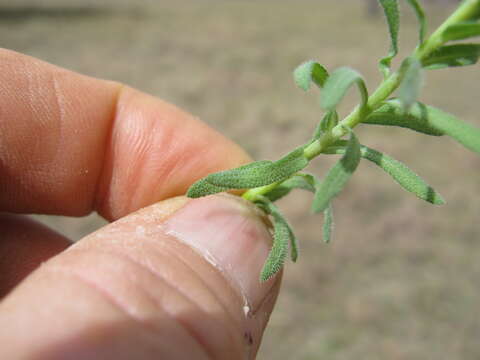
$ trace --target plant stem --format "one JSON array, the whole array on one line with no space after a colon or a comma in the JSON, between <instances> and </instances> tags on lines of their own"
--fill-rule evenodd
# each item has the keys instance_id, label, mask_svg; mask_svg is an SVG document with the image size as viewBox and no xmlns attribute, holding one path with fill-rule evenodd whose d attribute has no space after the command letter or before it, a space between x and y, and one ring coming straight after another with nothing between
<instances>
[{"instance_id":1,"label":"plant stem","mask_svg":"<svg viewBox=\"0 0 480 360\"><path fill-rule=\"evenodd\" d=\"M442 35L446 28L454 24L472 19L480 10L480 0L465 0L457 9L454 13L445 20L428 39L424 44L416 49L414 56L421 61L429 55L439 47L444 44L443 36Z\"/></svg>"},{"instance_id":2,"label":"plant stem","mask_svg":"<svg viewBox=\"0 0 480 360\"><path fill-rule=\"evenodd\" d=\"M345 135L352 129L360 123L375 110L396 90L402 81L402 75L397 71L385 78L376 90L369 98L365 106L358 106L346 117L332 129L310 144L304 150L304 155L309 161L321 154L323 151ZM480 11L480 0L465 0L454 13L443 22L422 45L418 47L412 55L421 61L445 43L442 36L445 29L453 24L471 19ZM242 197L251 201L255 201L261 196L272 190L284 181L283 180L268 185L251 189L245 192Z\"/></svg>"},{"instance_id":3,"label":"plant stem","mask_svg":"<svg viewBox=\"0 0 480 360\"><path fill-rule=\"evenodd\" d=\"M400 83L401 78L398 72L394 72L388 78L383 81L377 89L368 99L367 105L363 107L357 106L352 113L345 118L330 131L325 133L318 139L309 145L304 150L304 155L308 160L312 160L328 147L347 133L348 129L352 129L362 121L396 90ZM254 202L258 197L267 193L279 185L282 181L251 189L245 192L241 197Z\"/></svg>"},{"instance_id":4,"label":"plant stem","mask_svg":"<svg viewBox=\"0 0 480 360\"><path fill-rule=\"evenodd\" d=\"M362 108L358 107L349 115L333 128L330 133L325 133L322 137L311 144L304 150L305 157L310 160L317 156L327 147L337 140L344 136L348 131L348 129L352 129L356 126L372 112L380 106L382 102L392 94L400 84L401 78L398 72L395 72L385 79L373 94L369 98L366 106Z\"/></svg>"}]
</instances>

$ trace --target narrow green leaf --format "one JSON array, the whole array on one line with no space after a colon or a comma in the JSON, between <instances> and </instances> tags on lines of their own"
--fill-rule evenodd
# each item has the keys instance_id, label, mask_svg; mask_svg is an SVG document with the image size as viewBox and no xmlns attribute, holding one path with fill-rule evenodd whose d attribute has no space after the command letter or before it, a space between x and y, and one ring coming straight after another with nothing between
<instances>
[{"instance_id":1,"label":"narrow green leaf","mask_svg":"<svg viewBox=\"0 0 480 360\"><path fill-rule=\"evenodd\" d=\"M295 187L291 186L290 185L283 183L277 186L269 192L263 195L266 197L271 201L274 202L288 195ZM287 181L291 179L286 180Z\"/></svg>"},{"instance_id":2,"label":"narrow green leaf","mask_svg":"<svg viewBox=\"0 0 480 360\"><path fill-rule=\"evenodd\" d=\"M187 197L196 198L217 193L225 191L232 189L231 187L214 185L208 181L210 175L199 180L192 185L190 187L187 192ZM269 161L257 161L239 167L234 170L241 172L244 171L254 172L273 163L274 162ZM232 170L228 170L227 172Z\"/></svg>"},{"instance_id":3,"label":"narrow green leaf","mask_svg":"<svg viewBox=\"0 0 480 360\"><path fill-rule=\"evenodd\" d=\"M456 117L437 108L427 106L428 116L433 127L434 127L456 140L467 148L480 154L480 129L461 120Z\"/></svg>"},{"instance_id":4,"label":"narrow green leaf","mask_svg":"<svg viewBox=\"0 0 480 360\"><path fill-rule=\"evenodd\" d=\"M376 164L386 172L399 184L406 190L416 195L417 197L433 204L440 205L445 203L445 201L441 195L437 192L420 177L405 165L397 160L383 153L362 145L361 148L361 156L366 159ZM325 151L326 154L342 154L346 153L345 147L339 146L333 146Z\"/></svg>"},{"instance_id":5,"label":"narrow green leaf","mask_svg":"<svg viewBox=\"0 0 480 360\"><path fill-rule=\"evenodd\" d=\"M400 22L400 17L398 5L398 0L378 0L384 11L386 18L388 26L390 37L391 43L389 52L387 56L380 60L380 67L385 77L388 75L392 59L397 55L398 51L398 38Z\"/></svg>"},{"instance_id":6,"label":"narrow green leaf","mask_svg":"<svg viewBox=\"0 0 480 360\"><path fill-rule=\"evenodd\" d=\"M372 149L365 147L365 153L364 157L368 160L372 161L393 177L393 179L401 185L406 190L413 193L418 197L433 204L440 205L444 204L445 201L441 195L437 192L420 177L405 165L389 156Z\"/></svg>"},{"instance_id":7,"label":"narrow green leaf","mask_svg":"<svg viewBox=\"0 0 480 360\"><path fill-rule=\"evenodd\" d=\"M266 197L273 202L278 200L289 194L293 189L300 189L312 192L313 194L315 191L315 185L316 179L312 175L308 174L297 174L286 180L277 186L272 190L264 195Z\"/></svg>"},{"instance_id":8,"label":"narrow green leaf","mask_svg":"<svg viewBox=\"0 0 480 360\"><path fill-rule=\"evenodd\" d=\"M298 240L294 234L291 227L290 227L287 222L289 232L290 248L290 255L292 262L296 262L298 258L299 253L299 249Z\"/></svg>"},{"instance_id":9,"label":"narrow green leaf","mask_svg":"<svg viewBox=\"0 0 480 360\"><path fill-rule=\"evenodd\" d=\"M330 243L332 235L334 222L333 224L333 211L331 203L329 203L323 214L324 214L323 232L323 239L325 243Z\"/></svg>"},{"instance_id":10,"label":"narrow green leaf","mask_svg":"<svg viewBox=\"0 0 480 360\"><path fill-rule=\"evenodd\" d=\"M420 103L414 104L406 116L402 118L402 109L398 100L390 100L370 116L363 122L371 124L394 125L408 128L431 135L446 135L451 137L469 149L480 154L480 129L459 119L455 116L437 108Z\"/></svg>"},{"instance_id":11,"label":"narrow green leaf","mask_svg":"<svg viewBox=\"0 0 480 360\"><path fill-rule=\"evenodd\" d=\"M434 69L440 69L450 67L466 66L476 64L480 55L480 44L457 44L455 45L449 45L440 47L439 49L435 51L429 56L422 60L422 66L427 69L433 70Z\"/></svg>"},{"instance_id":12,"label":"narrow green leaf","mask_svg":"<svg viewBox=\"0 0 480 360\"><path fill-rule=\"evenodd\" d=\"M290 236L288 227L282 222L274 221L274 231L273 244L262 270L260 276L260 281L266 281L273 277L283 267L288 251L289 236Z\"/></svg>"},{"instance_id":13,"label":"narrow green leaf","mask_svg":"<svg viewBox=\"0 0 480 360\"><path fill-rule=\"evenodd\" d=\"M426 20L425 13L422 7L418 1L416 0L407 0L408 4L412 7L417 17L419 24L419 44L423 44L425 38L426 30Z\"/></svg>"},{"instance_id":14,"label":"narrow green leaf","mask_svg":"<svg viewBox=\"0 0 480 360\"><path fill-rule=\"evenodd\" d=\"M360 145L356 137L352 131L344 156L330 169L322 183L317 188L312 206L312 210L316 213L324 211L328 206L332 199L342 190L349 179L358 166L360 159Z\"/></svg>"},{"instance_id":15,"label":"narrow green leaf","mask_svg":"<svg viewBox=\"0 0 480 360\"><path fill-rule=\"evenodd\" d=\"M442 34L442 38L444 42L450 41L461 40L473 37L480 36L480 22L466 21L468 22L463 22L452 25L446 28Z\"/></svg>"},{"instance_id":16,"label":"narrow green leaf","mask_svg":"<svg viewBox=\"0 0 480 360\"><path fill-rule=\"evenodd\" d=\"M321 98L321 107L328 111L333 111L345 95L347 91L353 84L357 84L360 92L362 106L366 105L368 100L368 93L362 76L356 71L347 67L343 67L334 71L327 80L324 86Z\"/></svg>"},{"instance_id":17,"label":"narrow green leaf","mask_svg":"<svg viewBox=\"0 0 480 360\"><path fill-rule=\"evenodd\" d=\"M330 130L336 125L338 124L338 113L335 111L328 111L323 117L322 119L317 126L315 130L313 135L312 140L315 140L321 137L322 134Z\"/></svg>"},{"instance_id":18,"label":"narrow green leaf","mask_svg":"<svg viewBox=\"0 0 480 360\"><path fill-rule=\"evenodd\" d=\"M408 110L416 100L418 98L422 84L422 65L417 59L413 57L408 57L402 64L400 71L402 78L399 88L398 92L400 101L403 103L405 110Z\"/></svg>"},{"instance_id":19,"label":"narrow green leaf","mask_svg":"<svg viewBox=\"0 0 480 360\"><path fill-rule=\"evenodd\" d=\"M335 111L328 111L320 123L321 130L324 132L330 131L334 127L338 124L338 113Z\"/></svg>"},{"instance_id":20,"label":"narrow green leaf","mask_svg":"<svg viewBox=\"0 0 480 360\"><path fill-rule=\"evenodd\" d=\"M225 187L231 189L245 189L268 185L287 178L306 167L309 161L303 156L303 147L299 147L281 159L275 162L268 161L258 162L258 166L242 167L208 175L205 180L216 186Z\"/></svg>"},{"instance_id":21,"label":"narrow green leaf","mask_svg":"<svg viewBox=\"0 0 480 360\"><path fill-rule=\"evenodd\" d=\"M290 226L286 220L275 205L265 198L257 201L257 205L263 209L266 213L271 215L273 219L274 230L274 234L272 248L268 256L260 275L260 281L266 281L275 275L283 266L288 253L289 243L290 245L291 257L292 261L296 261L298 257L298 247L297 240Z\"/></svg>"},{"instance_id":22,"label":"narrow green leaf","mask_svg":"<svg viewBox=\"0 0 480 360\"><path fill-rule=\"evenodd\" d=\"M274 219L274 223L280 223L288 229L288 239L290 246L290 255L292 262L296 262L298 258L299 250L297 239L293 232L291 227L288 222L283 215L275 205L270 204L269 209L270 207L270 213Z\"/></svg>"},{"instance_id":23,"label":"narrow green leaf","mask_svg":"<svg viewBox=\"0 0 480 360\"><path fill-rule=\"evenodd\" d=\"M296 68L293 74L296 85L305 91L309 90L313 81L319 88L323 87L325 82L329 75L326 69L321 65L317 62L312 60L303 63Z\"/></svg>"},{"instance_id":24,"label":"narrow green leaf","mask_svg":"<svg viewBox=\"0 0 480 360\"><path fill-rule=\"evenodd\" d=\"M187 192L187 197L193 198L197 198L205 196L222 192L228 190L228 188L215 186L207 182L205 178L203 178L191 185Z\"/></svg>"},{"instance_id":25,"label":"narrow green leaf","mask_svg":"<svg viewBox=\"0 0 480 360\"><path fill-rule=\"evenodd\" d=\"M395 99L394 100L390 100L376 110L365 119L362 123L369 124L391 126L396 126L406 128L425 134L435 136L441 136L445 134L431 124L428 108L424 105L417 102L412 105L408 112L405 112L401 102Z\"/></svg>"}]
</instances>

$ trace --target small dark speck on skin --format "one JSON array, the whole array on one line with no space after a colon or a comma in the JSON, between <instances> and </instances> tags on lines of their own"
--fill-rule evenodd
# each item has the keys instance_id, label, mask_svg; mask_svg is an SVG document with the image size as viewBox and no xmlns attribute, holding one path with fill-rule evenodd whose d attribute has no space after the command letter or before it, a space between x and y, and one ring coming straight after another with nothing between
<instances>
[{"instance_id":1,"label":"small dark speck on skin","mask_svg":"<svg viewBox=\"0 0 480 360\"><path fill-rule=\"evenodd\" d=\"M244 338L246 343L251 346L252 344L253 346L253 339L252 335L250 331L246 331L244 334Z\"/></svg>"}]
</instances>

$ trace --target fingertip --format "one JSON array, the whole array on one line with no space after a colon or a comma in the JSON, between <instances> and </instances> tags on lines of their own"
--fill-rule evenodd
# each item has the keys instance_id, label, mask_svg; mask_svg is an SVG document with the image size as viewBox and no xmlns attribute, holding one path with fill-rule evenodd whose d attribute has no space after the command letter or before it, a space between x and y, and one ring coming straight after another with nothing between
<instances>
[{"instance_id":1,"label":"fingertip","mask_svg":"<svg viewBox=\"0 0 480 360\"><path fill-rule=\"evenodd\" d=\"M215 358L241 359L254 357L277 295L280 277L267 283L260 283L257 277L268 252L271 239L268 230L256 210L242 200L230 195L218 195L193 201L182 197L150 206L111 224L82 240L35 272L0 305L0 320L16 323L8 332L0 330L0 336L8 340L8 345L0 350L0 355L19 354L26 357L41 351L51 358L73 357L79 354L101 354L106 359L117 358L121 349L123 358L150 359L143 354L163 354L171 359L190 358L200 359ZM27 339L20 337L29 327L37 331ZM41 311L31 311L35 304L41 304Z\"/></svg>"}]
</instances>

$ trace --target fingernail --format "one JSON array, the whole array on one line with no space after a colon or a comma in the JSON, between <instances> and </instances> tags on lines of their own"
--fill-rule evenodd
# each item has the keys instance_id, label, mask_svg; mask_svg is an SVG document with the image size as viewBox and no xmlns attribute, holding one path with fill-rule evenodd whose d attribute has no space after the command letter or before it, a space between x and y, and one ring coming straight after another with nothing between
<instances>
[{"instance_id":1,"label":"fingernail","mask_svg":"<svg viewBox=\"0 0 480 360\"><path fill-rule=\"evenodd\" d=\"M245 301L245 312L256 309L267 295L273 284L273 279L264 283L260 283L259 276L271 246L271 236L260 211L250 203L236 196L223 194L192 200L179 210L164 223L164 231L168 234L189 245L223 274L241 294Z\"/></svg>"}]
</instances>

